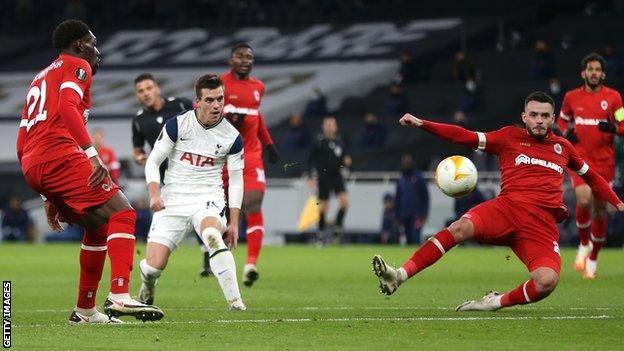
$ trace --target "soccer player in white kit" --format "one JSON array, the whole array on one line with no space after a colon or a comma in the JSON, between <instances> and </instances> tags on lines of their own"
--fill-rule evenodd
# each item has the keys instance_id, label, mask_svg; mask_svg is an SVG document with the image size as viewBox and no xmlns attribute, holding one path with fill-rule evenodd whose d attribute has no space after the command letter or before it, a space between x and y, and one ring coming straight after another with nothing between
<instances>
[{"instance_id":1,"label":"soccer player in white kit","mask_svg":"<svg viewBox=\"0 0 624 351\"><path fill-rule=\"evenodd\" d=\"M145 173L150 199L150 208L155 211L148 239L146 259L139 262L142 284L138 294L139 301L153 301L156 283L166 265L171 252L176 249L188 232L195 232L200 236L210 253L210 263L231 310L245 310L238 285L234 258L229 249L237 247L240 208L243 196L243 141L238 131L223 117L224 87L218 75L206 74L198 79L195 86L197 108L187 111L167 121L147 160ZM228 202L230 213L228 226L225 215L226 204L221 171L226 163L229 174L229 185ZM161 194L159 166L166 158L170 159Z\"/></svg>"}]
</instances>

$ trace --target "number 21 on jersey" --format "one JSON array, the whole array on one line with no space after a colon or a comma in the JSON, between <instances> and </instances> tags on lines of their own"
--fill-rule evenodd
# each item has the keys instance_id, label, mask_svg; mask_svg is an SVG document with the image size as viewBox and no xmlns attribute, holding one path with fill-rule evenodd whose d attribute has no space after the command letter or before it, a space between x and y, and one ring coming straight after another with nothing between
<instances>
[{"instance_id":1,"label":"number 21 on jersey","mask_svg":"<svg viewBox=\"0 0 624 351\"><path fill-rule=\"evenodd\" d=\"M41 121L45 121L47 118L47 112L44 108L46 100L46 83L44 79L41 83L41 88L34 86L28 91L26 100L28 108L27 111L28 116L28 120L22 119L20 123L20 127L26 127L27 132L31 129L33 125ZM33 115L34 111L37 114Z\"/></svg>"}]
</instances>

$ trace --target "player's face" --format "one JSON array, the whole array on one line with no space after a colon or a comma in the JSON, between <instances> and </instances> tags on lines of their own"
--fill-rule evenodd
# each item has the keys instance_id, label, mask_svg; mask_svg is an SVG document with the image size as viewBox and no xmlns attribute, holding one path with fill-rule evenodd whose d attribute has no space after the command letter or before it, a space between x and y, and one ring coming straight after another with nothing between
<instances>
[{"instance_id":1,"label":"player's face","mask_svg":"<svg viewBox=\"0 0 624 351\"><path fill-rule=\"evenodd\" d=\"M216 123L221 119L224 103L224 90L222 86L215 89L206 89L208 88L201 89L201 97L197 101L197 105L199 110L198 117L204 125L212 125Z\"/></svg>"},{"instance_id":2,"label":"player's face","mask_svg":"<svg viewBox=\"0 0 624 351\"><path fill-rule=\"evenodd\" d=\"M239 76L244 77L248 76L253 68L254 60L254 55L251 49L246 47L242 47L235 50L232 54L230 58L229 62L233 69Z\"/></svg>"},{"instance_id":3,"label":"player's face","mask_svg":"<svg viewBox=\"0 0 624 351\"><path fill-rule=\"evenodd\" d=\"M525 106L525 110L522 115L522 120L525 124L527 132L536 139L543 139L547 134L555 120L554 113L554 107L549 103L535 101L531 101Z\"/></svg>"},{"instance_id":4,"label":"player's face","mask_svg":"<svg viewBox=\"0 0 624 351\"><path fill-rule=\"evenodd\" d=\"M147 108L153 108L160 98L161 100L161 94L159 86L151 79L147 79L136 83L135 88L136 95L138 99L143 106Z\"/></svg>"},{"instance_id":5,"label":"player's face","mask_svg":"<svg viewBox=\"0 0 624 351\"><path fill-rule=\"evenodd\" d=\"M601 85L606 76L602 69L602 67L599 61L591 61L587 63L585 70L583 70L581 74L584 81L587 86L593 89Z\"/></svg>"},{"instance_id":6,"label":"player's face","mask_svg":"<svg viewBox=\"0 0 624 351\"><path fill-rule=\"evenodd\" d=\"M327 118L323 120L323 126L322 124L323 133L327 136L333 136L337 133L338 129L337 123L335 119L333 118Z\"/></svg>"},{"instance_id":7,"label":"player's face","mask_svg":"<svg viewBox=\"0 0 624 351\"><path fill-rule=\"evenodd\" d=\"M81 39L78 40L78 45L81 51L81 57L87 61L90 65L92 69L92 75L95 75L99 68L100 62L100 55L99 51L96 46L98 40L90 30L87 35Z\"/></svg>"}]
</instances>

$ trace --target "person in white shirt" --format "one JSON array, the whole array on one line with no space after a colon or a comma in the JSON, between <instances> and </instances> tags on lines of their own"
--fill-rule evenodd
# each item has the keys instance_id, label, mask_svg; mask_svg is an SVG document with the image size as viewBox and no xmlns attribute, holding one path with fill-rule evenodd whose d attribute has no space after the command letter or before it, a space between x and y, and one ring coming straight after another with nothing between
<instances>
[{"instance_id":1,"label":"person in white shirt","mask_svg":"<svg viewBox=\"0 0 624 351\"><path fill-rule=\"evenodd\" d=\"M237 248L239 217L243 194L243 141L238 131L223 117L224 87L218 75L208 74L198 78L195 87L197 108L187 111L167 121L146 162L145 173L150 199L150 208L155 211L148 239L146 258L140 262L142 284L137 297L142 301L153 301L156 283L166 266L171 252L176 249L187 233L193 231L200 236L210 253L210 263L231 310L246 310L237 283L235 261L229 249ZM221 172L226 163L229 174L229 190L228 194L229 224L225 218L226 204ZM169 165L164 177L164 185L161 193L159 166L167 157Z\"/></svg>"}]
</instances>

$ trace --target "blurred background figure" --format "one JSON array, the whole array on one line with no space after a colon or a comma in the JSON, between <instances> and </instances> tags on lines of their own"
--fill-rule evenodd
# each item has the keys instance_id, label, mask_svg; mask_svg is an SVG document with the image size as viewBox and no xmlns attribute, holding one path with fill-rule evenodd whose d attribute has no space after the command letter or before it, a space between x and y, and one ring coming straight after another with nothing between
<instances>
[{"instance_id":1,"label":"blurred background figure","mask_svg":"<svg viewBox=\"0 0 624 351\"><path fill-rule=\"evenodd\" d=\"M399 84L391 84L389 92L389 96L387 97L383 106L383 116L389 118L400 118L404 113L408 112L409 108L409 103L404 91L403 86Z\"/></svg>"},{"instance_id":2,"label":"blurred background figure","mask_svg":"<svg viewBox=\"0 0 624 351\"><path fill-rule=\"evenodd\" d=\"M548 45L545 40L540 39L535 42L534 49L534 54L530 69L530 75L534 80L539 81L544 80L548 80L556 76L556 68L554 59L552 54L549 49Z\"/></svg>"},{"instance_id":3,"label":"blurred background figure","mask_svg":"<svg viewBox=\"0 0 624 351\"><path fill-rule=\"evenodd\" d=\"M380 238L380 243L385 244L393 243L394 244L398 243L399 237L399 233L398 222L396 217L395 204L395 200L393 195L389 193L386 193L383 198L383 208L381 229Z\"/></svg>"},{"instance_id":4,"label":"blurred background figure","mask_svg":"<svg viewBox=\"0 0 624 351\"><path fill-rule=\"evenodd\" d=\"M302 116L298 114L294 114L290 116L290 121L288 130L284 140L284 146L287 150L292 149L296 150L307 149L310 145L311 138L310 133L307 126L304 122Z\"/></svg>"},{"instance_id":5,"label":"blurred background figure","mask_svg":"<svg viewBox=\"0 0 624 351\"><path fill-rule=\"evenodd\" d=\"M2 241L22 242L27 241L31 241L30 235L29 235L32 222L28 213L22 206L22 202L18 197L12 196L2 212Z\"/></svg>"},{"instance_id":6,"label":"blurred background figure","mask_svg":"<svg viewBox=\"0 0 624 351\"><path fill-rule=\"evenodd\" d=\"M384 146L386 142L387 134L387 130L385 126L381 124L378 116L371 112L367 112L364 117L364 124L362 129L360 133L359 141L359 145L364 148L380 148Z\"/></svg>"},{"instance_id":7,"label":"blurred background figure","mask_svg":"<svg viewBox=\"0 0 624 351\"><path fill-rule=\"evenodd\" d=\"M307 119L312 118L321 118L328 115L329 111L327 107L327 102L326 98L324 94L320 88L316 87L312 91L309 99L305 106L303 113L303 117Z\"/></svg>"},{"instance_id":8,"label":"blurred background figure","mask_svg":"<svg viewBox=\"0 0 624 351\"><path fill-rule=\"evenodd\" d=\"M147 238L150 229L152 218L152 212L149 207L149 203L147 199L143 197L136 200L133 204L137 214L135 229L135 235L138 240L145 242Z\"/></svg>"},{"instance_id":9,"label":"blurred background figure","mask_svg":"<svg viewBox=\"0 0 624 351\"><path fill-rule=\"evenodd\" d=\"M402 237L400 240L401 244L407 243L412 244L419 243L421 239L421 230L425 223L429 213L429 192L427 188L427 184L420 171L415 168L413 158L410 154L406 154L401 157L401 176L397 181L395 197L395 211Z\"/></svg>"},{"instance_id":10,"label":"blurred background figure","mask_svg":"<svg viewBox=\"0 0 624 351\"><path fill-rule=\"evenodd\" d=\"M92 136L93 144L101 158L104 164L109 171L112 180L117 184L121 173L120 163L118 160L115 151L109 146L105 144L105 134L103 128L95 128L92 132Z\"/></svg>"}]
</instances>

